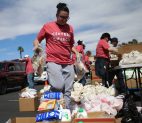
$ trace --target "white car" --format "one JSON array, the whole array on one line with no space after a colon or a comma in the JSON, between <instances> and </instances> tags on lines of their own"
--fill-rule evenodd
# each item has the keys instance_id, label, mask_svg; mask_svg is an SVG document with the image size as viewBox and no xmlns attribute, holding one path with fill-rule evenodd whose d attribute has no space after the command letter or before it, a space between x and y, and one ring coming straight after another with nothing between
<instances>
[{"instance_id":1,"label":"white car","mask_svg":"<svg viewBox=\"0 0 142 123\"><path fill-rule=\"evenodd\" d=\"M42 74L40 75L42 76L38 76L36 73L34 76L34 82L45 82L46 81L48 77L46 69L46 67L44 67L44 70Z\"/></svg>"}]
</instances>

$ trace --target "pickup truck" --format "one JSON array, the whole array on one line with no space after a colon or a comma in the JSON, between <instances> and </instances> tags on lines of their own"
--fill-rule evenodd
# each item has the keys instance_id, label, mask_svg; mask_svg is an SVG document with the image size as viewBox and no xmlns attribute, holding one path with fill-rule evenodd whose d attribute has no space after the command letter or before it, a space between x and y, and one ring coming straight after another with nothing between
<instances>
[{"instance_id":1,"label":"pickup truck","mask_svg":"<svg viewBox=\"0 0 142 123\"><path fill-rule=\"evenodd\" d=\"M8 88L10 88L18 86L25 87L27 83L27 81L25 69L25 63L18 61L4 61L0 62L0 94L4 94L6 93Z\"/></svg>"}]
</instances>

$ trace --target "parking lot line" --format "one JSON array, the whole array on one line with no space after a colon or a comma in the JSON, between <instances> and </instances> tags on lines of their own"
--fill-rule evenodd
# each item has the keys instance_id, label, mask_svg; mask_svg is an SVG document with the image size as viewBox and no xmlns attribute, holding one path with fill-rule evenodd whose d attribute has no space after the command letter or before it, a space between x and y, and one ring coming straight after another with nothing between
<instances>
[{"instance_id":1,"label":"parking lot line","mask_svg":"<svg viewBox=\"0 0 142 123\"><path fill-rule=\"evenodd\" d=\"M20 101L18 100L7 100L10 101Z\"/></svg>"}]
</instances>

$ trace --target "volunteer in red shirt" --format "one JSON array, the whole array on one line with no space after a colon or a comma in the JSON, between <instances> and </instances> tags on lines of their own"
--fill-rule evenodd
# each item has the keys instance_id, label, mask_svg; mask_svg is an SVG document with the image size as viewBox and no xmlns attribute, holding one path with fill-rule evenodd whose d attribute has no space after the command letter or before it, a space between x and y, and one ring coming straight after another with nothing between
<instances>
[{"instance_id":1,"label":"volunteer in red shirt","mask_svg":"<svg viewBox=\"0 0 142 123\"><path fill-rule=\"evenodd\" d=\"M86 58L84 58L85 62L86 68L90 71L91 60L90 62L89 58L91 55L91 51L87 51L84 57Z\"/></svg>"},{"instance_id":2,"label":"volunteer in red shirt","mask_svg":"<svg viewBox=\"0 0 142 123\"><path fill-rule=\"evenodd\" d=\"M78 42L78 44L79 45L75 46L75 48L82 56L83 54L83 44L81 40L78 40L77 44ZM76 54L74 52L72 55L73 62L75 63L77 59Z\"/></svg>"},{"instance_id":3,"label":"volunteer in red shirt","mask_svg":"<svg viewBox=\"0 0 142 123\"><path fill-rule=\"evenodd\" d=\"M97 45L96 50L96 56L95 69L96 75L99 76L102 80L102 84L107 87L109 86L108 79L108 74L109 60L110 62L109 56L109 52L115 52L113 53L117 52L110 48L110 47L108 43L111 37L109 33L103 33Z\"/></svg>"},{"instance_id":4,"label":"volunteer in red shirt","mask_svg":"<svg viewBox=\"0 0 142 123\"><path fill-rule=\"evenodd\" d=\"M47 59L46 57L47 67L48 79L49 83L51 86L51 91L58 91L63 92L67 109L71 108L70 107L70 103L71 99L70 100L71 92L71 91L73 84L75 73L74 75L73 61L71 57L71 55L72 51L76 53L77 54L78 53L73 46L74 44L74 34L72 26L70 26L67 22L69 18L69 10L66 4L64 3L59 3L57 6L57 11L56 16L57 20L55 21L46 23L41 29L37 37L34 42L34 48L35 50L44 38L46 41L46 49Z\"/></svg>"},{"instance_id":5,"label":"volunteer in red shirt","mask_svg":"<svg viewBox=\"0 0 142 123\"><path fill-rule=\"evenodd\" d=\"M30 57L28 56L30 55L25 55L23 60L22 58L21 61L26 62L26 71L27 77L27 81L29 85L27 86L30 88L34 88L34 70L32 65L32 61Z\"/></svg>"},{"instance_id":6,"label":"volunteer in red shirt","mask_svg":"<svg viewBox=\"0 0 142 123\"><path fill-rule=\"evenodd\" d=\"M82 83L82 84L84 87L87 81L85 80L89 78L88 77L90 73L90 66L91 62L89 60L90 55L91 57L91 52L89 51L87 51L86 54L83 54L83 62L85 66L88 71L86 74L85 72L85 74L81 80L78 82ZM83 46L84 48L85 50L85 45ZM83 53L84 53L84 52L83 51Z\"/></svg>"},{"instance_id":7,"label":"volunteer in red shirt","mask_svg":"<svg viewBox=\"0 0 142 123\"><path fill-rule=\"evenodd\" d=\"M85 65L85 46L86 48L85 44L83 44L83 48L82 57L82 61Z\"/></svg>"},{"instance_id":8,"label":"volunteer in red shirt","mask_svg":"<svg viewBox=\"0 0 142 123\"><path fill-rule=\"evenodd\" d=\"M72 57L73 57L74 64L75 76L75 80L76 80L83 85L85 85L86 81L85 74L82 74L82 76L79 74L84 72L80 72L80 68L79 67L81 63L82 62L85 66L85 56L84 58L85 54L84 56L85 44L84 46L83 41L79 40L78 41L77 43L79 44L74 48L79 52L79 57L80 55L79 60L76 54L74 53Z\"/></svg>"},{"instance_id":9,"label":"volunteer in red shirt","mask_svg":"<svg viewBox=\"0 0 142 123\"><path fill-rule=\"evenodd\" d=\"M79 52L80 59L78 59L76 54L74 53L72 57L73 57L74 65L75 75L75 79L78 79L76 80L80 82L78 83L82 83L80 84L85 85L86 81L85 75L82 76L80 80L79 79L77 76L79 74L78 69L78 63L79 65L81 60L82 64L83 62L85 66L85 54L84 56L85 44L84 46L83 41L79 40L78 41L77 43L79 44L74 48Z\"/></svg>"}]
</instances>

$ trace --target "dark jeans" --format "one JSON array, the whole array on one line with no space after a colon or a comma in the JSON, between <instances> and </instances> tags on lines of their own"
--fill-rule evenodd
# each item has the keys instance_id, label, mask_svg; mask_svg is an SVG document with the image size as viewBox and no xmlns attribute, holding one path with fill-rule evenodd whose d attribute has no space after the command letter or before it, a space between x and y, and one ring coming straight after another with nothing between
<instances>
[{"instance_id":1,"label":"dark jeans","mask_svg":"<svg viewBox=\"0 0 142 123\"><path fill-rule=\"evenodd\" d=\"M95 69L96 75L102 79L102 84L106 87L110 86L107 84L108 80L108 73L109 63L109 59L103 58L97 58L95 64Z\"/></svg>"},{"instance_id":2,"label":"dark jeans","mask_svg":"<svg viewBox=\"0 0 142 123\"><path fill-rule=\"evenodd\" d=\"M117 69L119 70L111 70L109 73L109 82L113 83L112 82L116 74L117 79L117 83L114 84L116 84L116 88L118 91L118 93L124 93L126 89L126 87L124 81L124 77L121 69Z\"/></svg>"},{"instance_id":3,"label":"dark jeans","mask_svg":"<svg viewBox=\"0 0 142 123\"><path fill-rule=\"evenodd\" d=\"M86 82L86 73L79 82L80 83L84 86L85 86Z\"/></svg>"}]
</instances>

